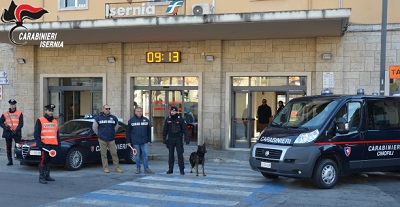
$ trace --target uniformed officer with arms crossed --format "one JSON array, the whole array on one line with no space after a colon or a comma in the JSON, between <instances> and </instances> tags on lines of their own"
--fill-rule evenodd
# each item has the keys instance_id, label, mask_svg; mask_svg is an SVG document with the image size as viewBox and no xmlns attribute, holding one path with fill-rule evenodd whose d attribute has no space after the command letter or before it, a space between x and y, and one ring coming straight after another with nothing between
<instances>
[{"instance_id":1,"label":"uniformed officer with arms crossed","mask_svg":"<svg viewBox=\"0 0 400 207\"><path fill-rule=\"evenodd\" d=\"M174 163L175 157L174 159L174 155L175 147L177 153L178 159L178 163L181 175L184 175L184 164L183 155L184 151L183 144L183 134L186 138L185 141L188 145L190 142L186 121L181 116L177 114L178 110L177 107L171 107L170 116L167 117L164 124L163 133L163 141L167 146L169 150L169 157L168 161L169 165L169 170L165 173L169 174L173 174Z\"/></svg>"},{"instance_id":2,"label":"uniformed officer with arms crossed","mask_svg":"<svg viewBox=\"0 0 400 207\"><path fill-rule=\"evenodd\" d=\"M17 100L11 99L7 102L11 105L10 106L9 110L4 112L1 117L0 120L0 125L3 129L3 132L2 137L6 139L6 148L8 161L7 165L13 165L12 154L12 139L13 141L13 138L15 143L19 143L21 140L21 130L23 126L23 116L22 112L16 109Z\"/></svg>"},{"instance_id":3,"label":"uniformed officer with arms crossed","mask_svg":"<svg viewBox=\"0 0 400 207\"><path fill-rule=\"evenodd\" d=\"M53 104L49 104L44 107L45 111L44 116L40 117L36 120L34 131L34 137L37 145L41 151L41 160L38 167L39 169L39 182L43 184L47 184L47 181L56 181L50 175L50 163L52 158L47 151L60 149L61 145L59 133L59 126L57 120L53 116L55 105Z\"/></svg>"}]
</instances>

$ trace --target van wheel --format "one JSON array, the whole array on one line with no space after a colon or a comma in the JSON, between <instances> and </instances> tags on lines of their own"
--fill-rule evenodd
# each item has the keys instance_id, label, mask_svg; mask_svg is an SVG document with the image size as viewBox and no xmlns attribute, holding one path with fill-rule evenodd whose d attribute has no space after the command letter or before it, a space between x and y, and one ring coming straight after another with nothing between
<instances>
[{"instance_id":1,"label":"van wheel","mask_svg":"<svg viewBox=\"0 0 400 207\"><path fill-rule=\"evenodd\" d=\"M266 178L271 179L276 179L280 176L276 175L263 172L260 173Z\"/></svg>"},{"instance_id":2,"label":"van wheel","mask_svg":"<svg viewBox=\"0 0 400 207\"><path fill-rule=\"evenodd\" d=\"M329 159L321 159L317 164L314 169L313 175L312 178L313 184L317 187L323 189L329 189L333 187L336 183L338 179L338 169L337 165L333 160Z\"/></svg>"}]
</instances>

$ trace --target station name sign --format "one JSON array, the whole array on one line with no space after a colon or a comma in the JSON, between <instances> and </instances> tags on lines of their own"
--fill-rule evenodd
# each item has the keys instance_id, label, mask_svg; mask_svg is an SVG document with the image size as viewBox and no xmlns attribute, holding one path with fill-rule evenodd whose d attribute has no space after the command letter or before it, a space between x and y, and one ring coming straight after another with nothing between
<instances>
[{"instance_id":1,"label":"station name sign","mask_svg":"<svg viewBox=\"0 0 400 207\"><path fill-rule=\"evenodd\" d=\"M155 5L151 5L148 3L141 3L121 4L112 4L110 3L105 5L105 17L107 18L122 17L126 17L147 16L152 16L156 15L156 7Z\"/></svg>"}]
</instances>

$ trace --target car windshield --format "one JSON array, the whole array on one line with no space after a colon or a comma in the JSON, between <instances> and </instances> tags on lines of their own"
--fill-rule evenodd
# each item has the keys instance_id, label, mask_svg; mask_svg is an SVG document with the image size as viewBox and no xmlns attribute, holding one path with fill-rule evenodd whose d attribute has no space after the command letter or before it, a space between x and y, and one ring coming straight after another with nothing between
<instances>
[{"instance_id":1,"label":"car windshield","mask_svg":"<svg viewBox=\"0 0 400 207\"><path fill-rule=\"evenodd\" d=\"M83 132L84 131L89 130L92 128L92 124L94 123L87 121L69 121L65 123L59 128L59 133L64 134L79 134Z\"/></svg>"},{"instance_id":2,"label":"car windshield","mask_svg":"<svg viewBox=\"0 0 400 207\"><path fill-rule=\"evenodd\" d=\"M323 99L315 99L305 100L299 99L301 100L293 100L288 103L277 115L272 121L271 126L276 127L300 128L315 129L319 128L322 124L326 122L326 118L331 114L332 114L334 109L338 105L339 101L335 100Z\"/></svg>"}]
</instances>

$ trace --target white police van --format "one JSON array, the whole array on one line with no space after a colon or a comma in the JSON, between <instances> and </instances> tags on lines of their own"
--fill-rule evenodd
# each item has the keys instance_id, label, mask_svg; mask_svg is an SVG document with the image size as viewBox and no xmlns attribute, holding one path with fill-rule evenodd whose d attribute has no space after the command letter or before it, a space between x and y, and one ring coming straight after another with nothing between
<instances>
[{"instance_id":1,"label":"white police van","mask_svg":"<svg viewBox=\"0 0 400 207\"><path fill-rule=\"evenodd\" d=\"M363 95L363 90L359 90L357 95L322 95L296 98L291 100L273 120L269 126L262 132L257 142L252 148L249 162L252 169L260 172L266 178L275 178L282 176L296 178L311 178L315 186L324 189L332 188L337 182L340 175L355 173L377 171L391 171L400 170L400 97L374 96Z\"/></svg>"}]
</instances>

